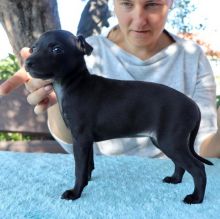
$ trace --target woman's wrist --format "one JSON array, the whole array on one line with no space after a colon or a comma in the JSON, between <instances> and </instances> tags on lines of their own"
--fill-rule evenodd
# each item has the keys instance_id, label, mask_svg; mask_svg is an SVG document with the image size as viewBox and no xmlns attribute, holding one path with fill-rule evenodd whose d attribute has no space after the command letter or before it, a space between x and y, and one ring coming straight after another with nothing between
<instances>
[{"instance_id":1,"label":"woman's wrist","mask_svg":"<svg viewBox=\"0 0 220 219\"><path fill-rule=\"evenodd\" d=\"M202 143L200 147L200 155L204 157L216 157L220 158L220 136L219 132L217 132L207 137Z\"/></svg>"},{"instance_id":2,"label":"woman's wrist","mask_svg":"<svg viewBox=\"0 0 220 219\"><path fill-rule=\"evenodd\" d=\"M53 134L54 135L63 141L67 143L72 143L72 138L70 130L67 128L61 115L58 104L56 104L47 109L48 115L48 124L50 128L50 130Z\"/></svg>"}]
</instances>

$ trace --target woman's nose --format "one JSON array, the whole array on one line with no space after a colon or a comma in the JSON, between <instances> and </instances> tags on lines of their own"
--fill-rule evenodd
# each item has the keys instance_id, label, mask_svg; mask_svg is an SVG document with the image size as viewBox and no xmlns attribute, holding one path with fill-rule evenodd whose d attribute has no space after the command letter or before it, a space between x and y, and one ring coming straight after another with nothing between
<instances>
[{"instance_id":1,"label":"woman's nose","mask_svg":"<svg viewBox=\"0 0 220 219\"><path fill-rule=\"evenodd\" d=\"M145 10L143 9L145 8L140 7L136 7L133 12L133 22L138 25L142 26L147 24L147 18L146 14L147 15Z\"/></svg>"}]
</instances>

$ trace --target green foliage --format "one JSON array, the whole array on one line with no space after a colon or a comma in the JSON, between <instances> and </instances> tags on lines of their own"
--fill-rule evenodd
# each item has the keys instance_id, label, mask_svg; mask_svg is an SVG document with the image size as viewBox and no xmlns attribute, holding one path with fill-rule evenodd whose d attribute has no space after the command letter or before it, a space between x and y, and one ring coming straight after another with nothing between
<instances>
[{"instance_id":1,"label":"green foliage","mask_svg":"<svg viewBox=\"0 0 220 219\"><path fill-rule=\"evenodd\" d=\"M1 133L0 131L0 141L26 141L31 140L31 137L29 136L18 133L3 133L5 132Z\"/></svg>"},{"instance_id":2,"label":"green foliage","mask_svg":"<svg viewBox=\"0 0 220 219\"><path fill-rule=\"evenodd\" d=\"M12 54L8 54L10 55L6 58L0 61L0 80L6 79L13 75L19 68L19 65L17 60L15 56L15 55Z\"/></svg>"},{"instance_id":3,"label":"green foliage","mask_svg":"<svg viewBox=\"0 0 220 219\"><path fill-rule=\"evenodd\" d=\"M216 98L217 104L217 108L220 107L220 96L219 94Z\"/></svg>"}]
</instances>

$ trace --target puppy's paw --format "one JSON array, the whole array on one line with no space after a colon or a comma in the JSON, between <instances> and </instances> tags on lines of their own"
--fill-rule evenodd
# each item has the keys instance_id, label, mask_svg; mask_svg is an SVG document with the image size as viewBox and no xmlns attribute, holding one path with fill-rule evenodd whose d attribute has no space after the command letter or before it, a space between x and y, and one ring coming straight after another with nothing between
<instances>
[{"instance_id":1,"label":"puppy's paw","mask_svg":"<svg viewBox=\"0 0 220 219\"><path fill-rule=\"evenodd\" d=\"M92 177L91 173L89 174L88 175L88 181L91 181Z\"/></svg>"},{"instance_id":2,"label":"puppy's paw","mask_svg":"<svg viewBox=\"0 0 220 219\"><path fill-rule=\"evenodd\" d=\"M189 194L191 195L187 195L184 199L183 202L187 204L197 204L202 203L203 199L199 198L195 195L193 194Z\"/></svg>"},{"instance_id":3,"label":"puppy's paw","mask_svg":"<svg viewBox=\"0 0 220 219\"><path fill-rule=\"evenodd\" d=\"M61 199L72 200L78 199L80 196L80 194L78 194L73 190L67 190L62 194Z\"/></svg>"},{"instance_id":4,"label":"puppy's paw","mask_svg":"<svg viewBox=\"0 0 220 219\"><path fill-rule=\"evenodd\" d=\"M163 180L163 182L167 183L176 184L181 183L181 180L177 178L173 177L165 177Z\"/></svg>"},{"instance_id":5,"label":"puppy's paw","mask_svg":"<svg viewBox=\"0 0 220 219\"><path fill-rule=\"evenodd\" d=\"M89 167L88 174L88 181L92 180L92 173L94 169L93 165L92 167Z\"/></svg>"}]
</instances>

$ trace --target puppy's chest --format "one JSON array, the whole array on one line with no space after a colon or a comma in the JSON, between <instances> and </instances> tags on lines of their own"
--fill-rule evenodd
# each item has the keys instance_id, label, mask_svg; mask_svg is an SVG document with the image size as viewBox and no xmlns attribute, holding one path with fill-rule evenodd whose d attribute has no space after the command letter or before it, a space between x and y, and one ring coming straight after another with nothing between
<instances>
[{"instance_id":1,"label":"puppy's chest","mask_svg":"<svg viewBox=\"0 0 220 219\"><path fill-rule=\"evenodd\" d=\"M64 98L64 93L63 89L61 85L57 83L53 83L53 87L56 94L57 100L62 114L63 109L62 102Z\"/></svg>"},{"instance_id":2,"label":"puppy's chest","mask_svg":"<svg viewBox=\"0 0 220 219\"><path fill-rule=\"evenodd\" d=\"M56 95L60 111L63 118L67 126L69 127L69 126L68 122L69 123L67 119L67 112L70 111L66 108L68 107L66 103L65 105L65 101L69 101L68 100L65 93L63 88L60 84L56 83L53 84L53 85Z\"/></svg>"},{"instance_id":3,"label":"puppy's chest","mask_svg":"<svg viewBox=\"0 0 220 219\"><path fill-rule=\"evenodd\" d=\"M68 91L63 88L60 84L56 83L53 84L59 106L60 111L66 125L66 126L70 128L70 124L73 120L74 121L78 120L79 117L81 117L82 111L79 106L78 101L77 103L77 98L74 98L75 95L74 95L73 91L68 90Z\"/></svg>"}]
</instances>

